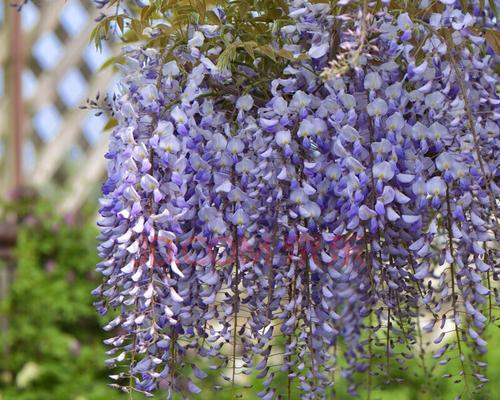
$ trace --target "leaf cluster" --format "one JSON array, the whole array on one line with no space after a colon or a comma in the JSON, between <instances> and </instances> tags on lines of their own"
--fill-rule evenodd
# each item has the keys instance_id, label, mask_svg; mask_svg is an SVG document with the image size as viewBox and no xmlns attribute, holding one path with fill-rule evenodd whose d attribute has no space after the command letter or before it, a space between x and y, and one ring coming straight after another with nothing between
<instances>
[{"instance_id":1,"label":"leaf cluster","mask_svg":"<svg viewBox=\"0 0 500 400\"><path fill-rule=\"evenodd\" d=\"M220 69L234 69L238 66L245 65L256 67L266 75L280 72L286 63L299 60L307 55L296 57L289 51L283 49L283 43L277 43L273 33L289 23L287 2L283 0L247 0L235 1L209 0L151 1L149 5L140 8L132 7L133 12L127 13L120 9L118 0L111 0L108 4L109 15L103 15L91 35L91 39L99 49L103 39L108 38L114 32L124 43L141 42L146 48L150 47L163 50L171 59L175 48L187 45L188 34L202 26L209 25L216 28L217 36L206 39L200 51L221 47L221 52L217 55L212 55L212 60ZM119 62L119 58L113 58L112 63ZM217 10L224 9L224 16Z\"/></svg>"}]
</instances>

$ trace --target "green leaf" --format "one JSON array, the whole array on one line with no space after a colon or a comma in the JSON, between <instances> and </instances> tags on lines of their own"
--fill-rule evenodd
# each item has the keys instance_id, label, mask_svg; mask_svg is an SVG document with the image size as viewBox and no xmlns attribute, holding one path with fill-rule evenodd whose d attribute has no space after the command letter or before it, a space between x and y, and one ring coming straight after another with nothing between
<instances>
[{"instance_id":1,"label":"green leaf","mask_svg":"<svg viewBox=\"0 0 500 400\"><path fill-rule=\"evenodd\" d=\"M494 15L497 19L498 21L498 12L495 0L489 0L489 4L491 9L492 9Z\"/></svg>"},{"instance_id":2,"label":"green leaf","mask_svg":"<svg viewBox=\"0 0 500 400\"><path fill-rule=\"evenodd\" d=\"M243 46L246 52L250 55L252 59L255 59L255 48L257 47L257 43L253 41L247 41L243 43Z\"/></svg>"},{"instance_id":3,"label":"green leaf","mask_svg":"<svg viewBox=\"0 0 500 400\"><path fill-rule=\"evenodd\" d=\"M273 61L277 62L275 50L269 45L263 45L265 46L260 46L256 48L257 51L273 60Z\"/></svg>"},{"instance_id":4,"label":"green leaf","mask_svg":"<svg viewBox=\"0 0 500 400\"><path fill-rule=\"evenodd\" d=\"M237 48L242 45L239 43L231 43L233 44L229 44L219 56L217 64L217 67L221 69L228 69L230 66L231 62L232 62L236 59L237 55Z\"/></svg>"},{"instance_id":5,"label":"green leaf","mask_svg":"<svg viewBox=\"0 0 500 400\"><path fill-rule=\"evenodd\" d=\"M142 8L140 16L141 21L143 24L148 22L150 17L154 13L156 9L154 6L150 5L143 8Z\"/></svg>"},{"instance_id":6,"label":"green leaf","mask_svg":"<svg viewBox=\"0 0 500 400\"><path fill-rule=\"evenodd\" d=\"M116 19L117 24L119 28L122 33L124 32L124 21L123 16L118 16Z\"/></svg>"},{"instance_id":7,"label":"green leaf","mask_svg":"<svg viewBox=\"0 0 500 400\"><path fill-rule=\"evenodd\" d=\"M293 53L285 49L281 49L275 52L278 56L279 56L286 59L291 61L295 61L296 59L293 54Z\"/></svg>"},{"instance_id":8,"label":"green leaf","mask_svg":"<svg viewBox=\"0 0 500 400\"><path fill-rule=\"evenodd\" d=\"M112 56L114 57L109 57L101 66L99 69L99 71L101 71L119 62L122 58L121 56Z\"/></svg>"},{"instance_id":9,"label":"green leaf","mask_svg":"<svg viewBox=\"0 0 500 400\"><path fill-rule=\"evenodd\" d=\"M95 47L100 51L102 47L101 46L101 24L99 24L91 31L89 42L94 42Z\"/></svg>"},{"instance_id":10,"label":"green leaf","mask_svg":"<svg viewBox=\"0 0 500 400\"><path fill-rule=\"evenodd\" d=\"M105 131L113 128L118 125L118 120L117 122L116 118L109 118L103 129Z\"/></svg>"},{"instance_id":11,"label":"green leaf","mask_svg":"<svg viewBox=\"0 0 500 400\"><path fill-rule=\"evenodd\" d=\"M485 36L486 39L488 43L498 56L499 54L500 56L500 31L498 30L490 29L486 31Z\"/></svg>"}]
</instances>

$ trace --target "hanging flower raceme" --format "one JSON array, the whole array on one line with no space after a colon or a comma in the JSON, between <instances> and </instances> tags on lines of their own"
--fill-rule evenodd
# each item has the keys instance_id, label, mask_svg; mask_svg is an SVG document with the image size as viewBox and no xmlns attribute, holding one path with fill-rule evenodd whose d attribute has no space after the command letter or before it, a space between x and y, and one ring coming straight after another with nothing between
<instances>
[{"instance_id":1,"label":"hanging flower raceme","mask_svg":"<svg viewBox=\"0 0 500 400\"><path fill-rule=\"evenodd\" d=\"M128 366L113 377L118 388L149 394L159 388L198 394L207 370L219 371L223 383L213 388L241 393L239 375L257 374L265 388L254 396L264 399L289 398L296 386L304 400L326 398L335 392L335 379L348 379L350 394L357 395L359 376L367 376L365 388L370 392L375 375L390 383L392 361L404 369L404 360L414 356L416 338L430 334L440 365L452 358L460 359L460 370L448 374L470 392L487 381L479 355L487 350L482 334L492 315L494 282L498 277L494 264L498 225L496 211L499 129L494 110L498 102L493 50L473 27L491 25L493 12L475 7L471 14L453 2L443 2L433 13L422 4L420 13L396 13L384 5L371 15L372 5L343 2L343 14L334 15L328 2L287 1L285 24L268 27L272 44L264 49L241 37L230 6L213 8L211 24L189 25L187 39L172 41L165 49L140 46L123 49L121 91L113 106L117 118L108 153L108 178L103 187L99 269L105 280L96 290L98 311L115 310L116 317L104 328L115 333L109 340L109 366ZM281 374L289 382L285 394L273 382ZM270 56L287 56L287 62L268 63ZM476 358L466 363L465 347L471 347ZM255 9L248 14L253 19L263 10Z\"/></svg>"}]
</instances>

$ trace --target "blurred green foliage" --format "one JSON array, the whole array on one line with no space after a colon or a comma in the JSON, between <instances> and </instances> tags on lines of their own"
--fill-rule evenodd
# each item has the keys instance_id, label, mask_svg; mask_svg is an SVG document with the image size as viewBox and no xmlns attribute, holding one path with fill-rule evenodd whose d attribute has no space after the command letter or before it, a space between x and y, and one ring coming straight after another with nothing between
<instances>
[{"instance_id":1,"label":"blurred green foliage","mask_svg":"<svg viewBox=\"0 0 500 400\"><path fill-rule=\"evenodd\" d=\"M102 343L103 335L98 317L93 307L90 292L97 284L97 276L93 272L97 260L96 249L96 229L90 223L83 227L56 217L49 204L39 203L31 213L26 215L19 232L16 254L15 278L6 302L0 305L0 311L7 314L9 328L7 332L0 332L0 341L3 353L0 357L0 399L5 400L111 400L120 398L119 394L107 387L107 371L104 365L105 347Z\"/></svg>"},{"instance_id":2,"label":"blurred green foliage","mask_svg":"<svg viewBox=\"0 0 500 400\"><path fill-rule=\"evenodd\" d=\"M99 282L93 268L97 262L94 215L91 211L82 222L63 220L54 213L51 204L37 202L22 212L24 218L19 234L16 252L17 262L14 279L8 299L0 305L0 313L8 317L9 327L8 332L0 332L0 351L4 351L0 357L0 400L126 400L128 396L106 386L111 381L107 376L110 372L104 365L106 347L101 342L107 335L102 331L103 319L98 316L92 305L91 291ZM391 370L391 377L403 379L400 384L395 380L372 391L370 400L452 400L463 386L441 376L445 373L458 370L456 359L445 366L435 367L432 371L432 378L423 376L417 364L421 362L418 356L405 363L407 370ZM500 391L500 340L497 326L491 325L489 333L490 351L483 359L490 364L488 372L490 382L481 393L475 394L473 398L479 400L497 399ZM199 395L189 395L188 399L219 400L228 400L232 398L230 385L214 373L203 382L196 382L204 391ZM338 379L338 390L337 399L350 399L342 379ZM274 379L279 391L285 394L287 382L282 373ZM235 393L241 393L244 399L254 399L256 391L237 388ZM241 383L261 387L262 383L254 378L245 376L246 381ZM428 353L425 359L429 368L437 364ZM210 388L215 384L224 386L224 391L216 392ZM366 391L362 390L358 398L367 399ZM374 377L374 384L382 382L384 377ZM165 399L165 393L158 393L156 399ZM366 376L360 376L360 382L363 386ZM142 395L134 395L134 399L141 399ZM296 400L300 397L295 394L292 398Z\"/></svg>"}]
</instances>

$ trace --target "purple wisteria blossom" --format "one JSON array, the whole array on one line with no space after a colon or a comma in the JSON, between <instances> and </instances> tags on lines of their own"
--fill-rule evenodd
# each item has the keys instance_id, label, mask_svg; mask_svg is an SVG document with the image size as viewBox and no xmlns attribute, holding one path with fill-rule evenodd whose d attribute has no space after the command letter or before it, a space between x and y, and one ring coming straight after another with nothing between
<instances>
[{"instance_id":1,"label":"purple wisteria blossom","mask_svg":"<svg viewBox=\"0 0 500 400\"><path fill-rule=\"evenodd\" d=\"M383 375L386 382L394 382L390 367L410 357L421 331L430 332L438 361L452 356L460 360L460 370L449 374L469 391L487 381L482 362L466 363L463 348L472 347L475 354L485 353L487 344L481 336L491 316L494 281L498 280L496 257L499 129L496 109L499 103L492 48L469 27L492 20L488 7L481 15L466 13L457 1L444 1L441 14L426 13L413 21L408 13L393 14L385 1L374 16L345 1L343 14L333 15L329 3L289 0L287 23L273 30L275 44L296 55L277 76L270 76L265 88L250 85L260 64L222 68L216 58L228 37L207 26L191 25L185 43L175 48L167 60L159 48L125 47L126 64L122 65L121 92L114 105L118 121L108 150L108 178L102 187L100 251L103 284L96 289L98 312L117 311L105 329L112 331L109 366L127 365L127 370L112 377L123 390L150 394L160 387L173 391L201 392L194 379L205 379L207 370L217 371L235 393L238 375L256 373L265 389L250 396L265 399L291 398L289 393L279 393L272 379L281 374L300 391L302 399L325 399L335 392L334 372L340 370L354 397L358 391L357 376L362 375L369 391L372 376ZM354 55L347 72L322 74L333 58ZM215 15L225 24L225 12L217 7ZM359 53L359 46L366 46L367 54ZM423 44L417 50L412 41Z\"/></svg>"}]
</instances>

